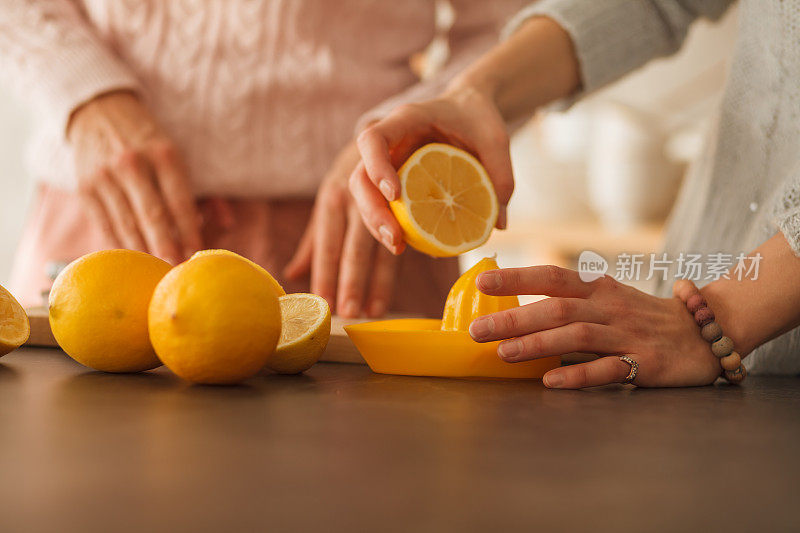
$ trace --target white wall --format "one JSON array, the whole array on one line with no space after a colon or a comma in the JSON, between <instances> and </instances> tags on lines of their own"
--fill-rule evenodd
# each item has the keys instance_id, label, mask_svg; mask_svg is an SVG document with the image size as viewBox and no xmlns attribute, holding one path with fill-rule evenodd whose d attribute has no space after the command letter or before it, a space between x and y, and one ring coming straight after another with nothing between
<instances>
[{"instance_id":1,"label":"white wall","mask_svg":"<svg viewBox=\"0 0 800 533\"><path fill-rule=\"evenodd\" d=\"M0 87L0 284L7 284L12 259L30 200L33 184L23 167L23 157L24 149L30 130L30 111L13 97L5 87Z\"/></svg>"}]
</instances>

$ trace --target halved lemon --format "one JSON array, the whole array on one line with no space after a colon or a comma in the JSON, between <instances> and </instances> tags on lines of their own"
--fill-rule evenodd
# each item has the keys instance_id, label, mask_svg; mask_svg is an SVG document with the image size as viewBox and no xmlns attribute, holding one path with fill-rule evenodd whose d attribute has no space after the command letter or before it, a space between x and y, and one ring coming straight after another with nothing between
<instances>
[{"instance_id":1,"label":"halved lemon","mask_svg":"<svg viewBox=\"0 0 800 533\"><path fill-rule=\"evenodd\" d=\"M245 261L267 277L278 297L286 294L283 288L266 269L253 261L232 251L224 249L206 249L194 253L189 260L210 255L228 255L237 257Z\"/></svg>"},{"instance_id":2,"label":"halved lemon","mask_svg":"<svg viewBox=\"0 0 800 533\"><path fill-rule=\"evenodd\" d=\"M277 349L267 361L266 366L276 372L286 374L295 374L305 371L315 364L326 348L330 336L331 324L331 315L329 307L325 299L316 295L304 293L295 293L279 297L282 320L282 327Z\"/></svg>"},{"instance_id":3,"label":"halved lemon","mask_svg":"<svg viewBox=\"0 0 800 533\"><path fill-rule=\"evenodd\" d=\"M485 169L477 159L467 152L447 144L432 143L419 148L402 166L398 172L401 184L401 196L398 200L390 202L390 207L404 231L406 243L428 255L440 257L454 256L472 250L487 241L496 222L498 214L498 203L493 186Z\"/></svg>"},{"instance_id":4,"label":"halved lemon","mask_svg":"<svg viewBox=\"0 0 800 533\"><path fill-rule=\"evenodd\" d=\"M4 288L0 285L0 356L7 354L22 345L28 340L30 333L30 327L27 315L22 307L12 295Z\"/></svg>"}]
</instances>

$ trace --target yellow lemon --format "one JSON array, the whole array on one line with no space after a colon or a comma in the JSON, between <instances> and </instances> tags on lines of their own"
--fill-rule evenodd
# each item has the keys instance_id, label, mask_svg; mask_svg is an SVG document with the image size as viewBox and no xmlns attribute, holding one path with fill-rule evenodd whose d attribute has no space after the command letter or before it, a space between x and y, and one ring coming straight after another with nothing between
<instances>
[{"instance_id":1,"label":"yellow lemon","mask_svg":"<svg viewBox=\"0 0 800 533\"><path fill-rule=\"evenodd\" d=\"M398 173L401 183L401 197L397 200L390 202L390 207L404 231L406 243L428 255L441 257L454 256L476 248L489 238L498 216L498 203L494 189L487 173L479 161L467 152L447 144L433 143L420 148L403 164Z\"/></svg>"},{"instance_id":2,"label":"yellow lemon","mask_svg":"<svg viewBox=\"0 0 800 533\"><path fill-rule=\"evenodd\" d=\"M495 296L487 295L479 291L476 285L477 278L480 273L499 268L494 257L488 257L481 260L468 270L454 283L447 297L443 314L441 329L445 331L467 331L471 322L478 317L519 306L518 296Z\"/></svg>"},{"instance_id":3,"label":"yellow lemon","mask_svg":"<svg viewBox=\"0 0 800 533\"><path fill-rule=\"evenodd\" d=\"M302 372L308 369L316 363L326 347L330 336L331 324L331 315L329 307L325 299L317 295L302 293L296 293L283 296L279 299L281 309L282 323L281 334L276 351L267 361L266 366L276 372L286 374L294 374Z\"/></svg>"},{"instance_id":4,"label":"yellow lemon","mask_svg":"<svg viewBox=\"0 0 800 533\"><path fill-rule=\"evenodd\" d=\"M70 263L56 279L49 296L49 320L53 334L60 347L71 357L85 366L108 372L137 372L157 367L161 364L154 351L149 339L147 325L147 309L154 288L171 267L167 262L146 253L128 250L105 250L86 255Z\"/></svg>"},{"instance_id":5,"label":"yellow lemon","mask_svg":"<svg viewBox=\"0 0 800 533\"><path fill-rule=\"evenodd\" d=\"M234 256L244 260L250 264L267 277L277 295L282 296L286 294L283 288L266 269L247 258L226 249L209 249L205 250L202 250L195 253L190 257L190 260L210 255L225 255Z\"/></svg>"},{"instance_id":6,"label":"yellow lemon","mask_svg":"<svg viewBox=\"0 0 800 533\"><path fill-rule=\"evenodd\" d=\"M275 350L281 330L280 308L273 284L259 271L242 258L229 254L208 254L182 263L169 272L156 287L149 308L149 331L152 344L163 363L178 376L192 382L211 384L233 384L248 378L260 370Z\"/></svg>"},{"instance_id":7,"label":"yellow lemon","mask_svg":"<svg viewBox=\"0 0 800 533\"><path fill-rule=\"evenodd\" d=\"M19 347L26 342L30 334L30 327L27 315L22 307L12 295L4 288L0 285L0 357L10 352Z\"/></svg>"}]
</instances>

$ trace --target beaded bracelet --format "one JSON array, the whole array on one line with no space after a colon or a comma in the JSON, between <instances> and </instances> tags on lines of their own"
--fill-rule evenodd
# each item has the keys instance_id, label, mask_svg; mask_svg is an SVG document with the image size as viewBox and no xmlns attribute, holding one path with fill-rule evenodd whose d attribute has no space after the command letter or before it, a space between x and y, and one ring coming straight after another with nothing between
<instances>
[{"instance_id":1,"label":"beaded bracelet","mask_svg":"<svg viewBox=\"0 0 800 533\"><path fill-rule=\"evenodd\" d=\"M685 303L688 310L693 316L697 324L701 329L701 335L703 339L711 344L712 353L719 358L723 370L722 377L734 384L739 384L745 379L747 372L741 361L741 356L735 351L733 340L724 335L721 327L715 320L715 316L695 284L689 280L678 280L673 287L673 294L679 298Z\"/></svg>"}]
</instances>

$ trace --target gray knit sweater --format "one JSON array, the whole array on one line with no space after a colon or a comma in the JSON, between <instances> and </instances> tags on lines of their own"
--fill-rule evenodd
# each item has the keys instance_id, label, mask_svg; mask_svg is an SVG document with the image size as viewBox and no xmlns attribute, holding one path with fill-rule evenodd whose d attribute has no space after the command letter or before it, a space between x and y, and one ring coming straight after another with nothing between
<instances>
[{"instance_id":1,"label":"gray knit sweater","mask_svg":"<svg viewBox=\"0 0 800 533\"><path fill-rule=\"evenodd\" d=\"M703 155L691 169L669 222L665 250L672 259L683 253L747 253L781 230L796 253L800 256L800 0L740 0L740 34L714 134L708 139ZM700 17L717 20L734 1L730 0L542 0L523 10L507 27L509 33L530 16L545 15L557 20L572 36L579 56L584 92L594 91L656 57L673 53L681 46L691 22ZM800 327L758 348L745 362L753 373L800 374ZM657 291L667 294L672 283L661 283Z\"/></svg>"}]
</instances>

